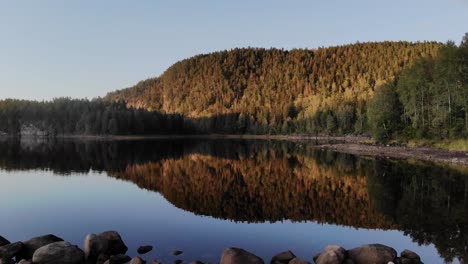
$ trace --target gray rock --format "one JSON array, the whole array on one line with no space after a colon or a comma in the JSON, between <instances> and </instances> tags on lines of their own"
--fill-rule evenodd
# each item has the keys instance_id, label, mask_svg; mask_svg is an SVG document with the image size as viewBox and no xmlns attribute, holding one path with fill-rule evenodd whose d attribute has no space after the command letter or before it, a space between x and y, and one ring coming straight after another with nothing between
<instances>
[{"instance_id":1,"label":"gray rock","mask_svg":"<svg viewBox=\"0 0 468 264\"><path fill-rule=\"evenodd\" d=\"M84 247L85 259L89 259L93 260L97 259L99 255L107 252L108 248L108 240L100 236L98 236L94 234L88 234L85 239L84 243Z\"/></svg>"},{"instance_id":2,"label":"gray rock","mask_svg":"<svg viewBox=\"0 0 468 264\"><path fill-rule=\"evenodd\" d=\"M346 256L346 250L343 248L339 246L335 245L328 245L324 250L318 257L315 261L315 263L320 264L340 264L345 260Z\"/></svg>"},{"instance_id":3,"label":"gray rock","mask_svg":"<svg viewBox=\"0 0 468 264\"><path fill-rule=\"evenodd\" d=\"M153 250L153 246L148 245L146 246L140 246L137 250L138 254L145 254Z\"/></svg>"},{"instance_id":4,"label":"gray rock","mask_svg":"<svg viewBox=\"0 0 468 264\"><path fill-rule=\"evenodd\" d=\"M421 260L419 255L416 253L410 250L406 249L405 250L401 252L400 256L403 258L407 258L408 259L420 261Z\"/></svg>"},{"instance_id":5,"label":"gray rock","mask_svg":"<svg viewBox=\"0 0 468 264\"><path fill-rule=\"evenodd\" d=\"M27 241L23 242L24 245L22 249L17 255L17 259L24 259L28 260L32 259L34 252L41 247L52 243L57 242L63 241L64 240L54 235L48 234L50 235L38 236L40 237L35 237Z\"/></svg>"},{"instance_id":6,"label":"gray rock","mask_svg":"<svg viewBox=\"0 0 468 264\"><path fill-rule=\"evenodd\" d=\"M80 264L84 262L84 252L76 246L71 244L68 242L60 241L62 242L55 242L44 246L36 250L33 255L32 261L36 264Z\"/></svg>"},{"instance_id":7,"label":"gray rock","mask_svg":"<svg viewBox=\"0 0 468 264\"><path fill-rule=\"evenodd\" d=\"M16 243L11 243L0 247L0 258L5 259L11 259L17 255L21 250L23 247L24 246L22 242L14 242Z\"/></svg>"},{"instance_id":8,"label":"gray rock","mask_svg":"<svg viewBox=\"0 0 468 264\"><path fill-rule=\"evenodd\" d=\"M138 257L134 257L130 262L130 264L146 264L146 260L145 262L142 258Z\"/></svg>"},{"instance_id":9,"label":"gray rock","mask_svg":"<svg viewBox=\"0 0 468 264\"><path fill-rule=\"evenodd\" d=\"M174 256L177 256L183 254L183 252L179 250L176 250L172 252L173 257Z\"/></svg>"},{"instance_id":10,"label":"gray rock","mask_svg":"<svg viewBox=\"0 0 468 264\"><path fill-rule=\"evenodd\" d=\"M270 264L287 264L293 259L296 257L291 251L287 251L280 253L272 257Z\"/></svg>"},{"instance_id":11,"label":"gray rock","mask_svg":"<svg viewBox=\"0 0 468 264\"><path fill-rule=\"evenodd\" d=\"M294 258L288 263L291 264L310 264L310 263L306 261L299 258Z\"/></svg>"},{"instance_id":12,"label":"gray rock","mask_svg":"<svg viewBox=\"0 0 468 264\"><path fill-rule=\"evenodd\" d=\"M23 259L19 261L18 264L32 264L32 262L28 260Z\"/></svg>"},{"instance_id":13,"label":"gray rock","mask_svg":"<svg viewBox=\"0 0 468 264\"><path fill-rule=\"evenodd\" d=\"M255 255L242 249L236 248L228 248L223 251L223 253L221 259L220 264L264 264L264 262L262 259Z\"/></svg>"},{"instance_id":14,"label":"gray rock","mask_svg":"<svg viewBox=\"0 0 468 264\"><path fill-rule=\"evenodd\" d=\"M130 261L132 259L128 256L123 254L119 254L115 255L112 255L108 261L109 261L109 264L124 264Z\"/></svg>"},{"instance_id":15,"label":"gray rock","mask_svg":"<svg viewBox=\"0 0 468 264\"><path fill-rule=\"evenodd\" d=\"M10 244L10 241L9 241L5 238L1 236L0 237L0 247L5 245Z\"/></svg>"},{"instance_id":16,"label":"gray rock","mask_svg":"<svg viewBox=\"0 0 468 264\"><path fill-rule=\"evenodd\" d=\"M109 231L99 234L98 236L107 240L108 244L107 252L103 252L109 255L113 255L124 254L127 252L128 248L123 241L119 233L115 231Z\"/></svg>"},{"instance_id":17,"label":"gray rock","mask_svg":"<svg viewBox=\"0 0 468 264\"><path fill-rule=\"evenodd\" d=\"M357 247L348 251L348 257L352 260L357 264L371 263L378 264L386 264L394 260L397 256L397 252L392 248L384 245L378 244L370 244Z\"/></svg>"}]
</instances>

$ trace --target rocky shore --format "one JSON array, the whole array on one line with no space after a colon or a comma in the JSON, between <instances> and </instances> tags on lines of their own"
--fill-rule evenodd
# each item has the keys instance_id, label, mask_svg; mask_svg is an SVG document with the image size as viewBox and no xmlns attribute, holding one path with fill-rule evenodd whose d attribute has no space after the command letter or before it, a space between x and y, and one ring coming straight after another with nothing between
<instances>
[{"instance_id":1,"label":"rocky shore","mask_svg":"<svg viewBox=\"0 0 468 264\"><path fill-rule=\"evenodd\" d=\"M89 234L85 238L82 249L52 234L36 237L23 242L11 242L0 235L0 264L10 264L14 263L25 264L122 264L126 263L135 264L155 264L162 263L157 260L144 260L144 255L153 250L153 246L149 245L140 246L137 251L140 256L131 257L126 255L128 248L117 231L107 231L100 234ZM270 260L270 264L305 264L310 263L325 264L422 264L420 257L415 253L409 250L404 250L399 257L395 249L381 244L369 244L347 250L339 246L333 245L328 246L319 254L313 257L312 262L296 257L293 252L287 251L277 254ZM266 262L261 258L243 249L237 248L226 248L221 255L220 264L262 264ZM183 260L183 251L175 250L172 255L179 258L172 263L178 264L183 263L199 264L206 263L198 260Z\"/></svg>"}]
</instances>

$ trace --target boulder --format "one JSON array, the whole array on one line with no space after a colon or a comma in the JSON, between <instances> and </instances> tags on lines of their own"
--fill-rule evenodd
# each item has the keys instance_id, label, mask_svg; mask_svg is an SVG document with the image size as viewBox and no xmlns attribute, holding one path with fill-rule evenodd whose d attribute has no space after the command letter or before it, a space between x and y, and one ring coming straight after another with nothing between
<instances>
[{"instance_id":1,"label":"boulder","mask_svg":"<svg viewBox=\"0 0 468 264\"><path fill-rule=\"evenodd\" d=\"M152 260L151 263L152 264L160 264L162 263L156 260Z\"/></svg>"},{"instance_id":2,"label":"boulder","mask_svg":"<svg viewBox=\"0 0 468 264\"><path fill-rule=\"evenodd\" d=\"M386 264L393 261L397 256L396 250L390 247L384 245L378 244L370 244L357 247L348 251L348 257L355 262L355 264L373 263L376 264Z\"/></svg>"},{"instance_id":3,"label":"boulder","mask_svg":"<svg viewBox=\"0 0 468 264\"><path fill-rule=\"evenodd\" d=\"M223 251L223 253L221 259L220 264L264 264L263 260L257 256L251 253L239 248L228 248Z\"/></svg>"},{"instance_id":4,"label":"boulder","mask_svg":"<svg viewBox=\"0 0 468 264\"><path fill-rule=\"evenodd\" d=\"M138 257L133 258L130 262L130 264L146 264L146 260L145 262L142 258Z\"/></svg>"},{"instance_id":5,"label":"boulder","mask_svg":"<svg viewBox=\"0 0 468 264\"><path fill-rule=\"evenodd\" d=\"M34 252L41 247L52 243L57 242L63 241L63 239L51 234L47 235L41 236L35 237L27 241L23 242L24 245L22 249L17 255L17 259L23 259L28 260L32 259Z\"/></svg>"},{"instance_id":6,"label":"boulder","mask_svg":"<svg viewBox=\"0 0 468 264\"><path fill-rule=\"evenodd\" d=\"M9 241L5 238L1 236L0 237L0 247L5 245L10 244L10 241Z\"/></svg>"},{"instance_id":7,"label":"boulder","mask_svg":"<svg viewBox=\"0 0 468 264\"><path fill-rule=\"evenodd\" d=\"M273 256L270 262L272 264L287 264L293 259L296 257L291 251L286 251Z\"/></svg>"},{"instance_id":8,"label":"boulder","mask_svg":"<svg viewBox=\"0 0 468 264\"><path fill-rule=\"evenodd\" d=\"M62 242L55 242L44 246L36 250L33 255L32 261L36 264L80 264L84 262L84 252L76 246L71 244L68 242L60 241Z\"/></svg>"},{"instance_id":9,"label":"boulder","mask_svg":"<svg viewBox=\"0 0 468 264\"><path fill-rule=\"evenodd\" d=\"M343 248L339 246L335 245L328 245L324 250L315 260L315 263L320 264L340 264L345 260L346 256L346 250Z\"/></svg>"},{"instance_id":10,"label":"boulder","mask_svg":"<svg viewBox=\"0 0 468 264\"><path fill-rule=\"evenodd\" d=\"M98 236L94 234L88 234L85 239L84 243L84 247L85 259L87 259L96 260L100 254L105 253L107 252L108 248L108 240L100 236Z\"/></svg>"},{"instance_id":11,"label":"boulder","mask_svg":"<svg viewBox=\"0 0 468 264\"><path fill-rule=\"evenodd\" d=\"M310 263L306 261L299 258L294 258L288 263L291 264L310 264Z\"/></svg>"},{"instance_id":12,"label":"boulder","mask_svg":"<svg viewBox=\"0 0 468 264\"><path fill-rule=\"evenodd\" d=\"M108 259L109 261L110 256L109 256L105 254L99 254L98 258L97 256L96 264L102 264L106 262Z\"/></svg>"},{"instance_id":13,"label":"boulder","mask_svg":"<svg viewBox=\"0 0 468 264\"><path fill-rule=\"evenodd\" d=\"M123 241L119 233L115 231L108 231L100 234L98 236L102 238L107 240L108 244L107 251L103 253L105 253L109 255L113 255L124 254L127 252L128 248Z\"/></svg>"},{"instance_id":14,"label":"boulder","mask_svg":"<svg viewBox=\"0 0 468 264\"><path fill-rule=\"evenodd\" d=\"M11 243L0 247L0 258L5 259L11 259L16 256L20 252L23 247L24 246L22 242L14 242L16 243Z\"/></svg>"},{"instance_id":15,"label":"boulder","mask_svg":"<svg viewBox=\"0 0 468 264\"><path fill-rule=\"evenodd\" d=\"M124 264L130 261L131 259L130 257L124 254L118 254L116 255L112 255L109 260L104 263L109 262L109 264Z\"/></svg>"},{"instance_id":16,"label":"boulder","mask_svg":"<svg viewBox=\"0 0 468 264\"><path fill-rule=\"evenodd\" d=\"M410 250L406 249L405 250L401 252L400 256L402 257L400 258L405 258L410 259L418 263L421 261L420 256L416 253Z\"/></svg>"},{"instance_id":17,"label":"boulder","mask_svg":"<svg viewBox=\"0 0 468 264\"><path fill-rule=\"evenodd\" d=\"M148 245L146 246L140 246L137 250L138 254L145 254L153 250L153 246Z\"/></svg>"},{"instance_id":18,"label":"boulder","mask_svg":"<svg viewBox=\"0 0 468 264\"><path fill-rule=\"evenodd\" d=\"M19 261L18 264L32 264L32 262L28 260L23 259Z\"/></svg>"}]
</instances>

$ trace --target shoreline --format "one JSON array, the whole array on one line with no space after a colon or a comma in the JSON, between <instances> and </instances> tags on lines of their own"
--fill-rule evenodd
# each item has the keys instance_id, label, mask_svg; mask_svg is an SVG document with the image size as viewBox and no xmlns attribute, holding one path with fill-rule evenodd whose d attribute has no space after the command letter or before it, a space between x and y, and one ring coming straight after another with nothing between
<instances>
[{"instance_id":1,"label":"shoreline","mask_svg":"<svg viewBox=\"0 0 468 264\"><path fill-rule=\"evenodd\" d=\"M145 255L148 253L159 250L152 245L142 245L136 248L136 256L132 257L127 254L129 249L121 235L116 231L111 230L98 234L86 234L82 247L72 244L57 236L50 234L32 238L26 241L11 242L0 235L0 263L11 264L17 263L22 264L109 264L143 264L148 263L157 264L162 263L153 258L155 254ZM397 263L422 264L421 257L413 251L406 249L399 253L392 247L381 244L368 244L349 249L336 245L330 245L314 256L310 255L304 259L299 258L290 250L278 253L272 257L269 263L276 264L308 264L312 263L321 264L338 264L349 263L355 264L378 263ZM268 262L253 253L240 248L228 247L220 254L219 264L263 264ZM172 251L173 263L179 264L183 263L204 264L208 262L186 258L183 251L177 249Z\"/></svg>"},{"instance_id":2,"label":"shoreline","mask_svg":"<svg viewBox=\"0 0 468 264\"><path fill-rule=\"evenodd\" d=\"M258 135L246 134L242 135L228 134L209 134L187 135L179 134L181 135L130 135L126 136L112 135L58 135L52 139L91 140L127 140L176 139L224 139L279 140L295 142L306 142L316 141L312 146L318 149L325 149L333 151L355 155L372 157L385 158L408 160L418 160L464 166L468 166L468 152L446 150L434 147L410 147L402 145L390 145L374 144L366 143L372 138L364 136L320 136L298 135ZM50 139L47 137L32 137L22 137L21 140L42 139ZM0 136L0 139L7 139L13 137L7 136Z\"/></svg>"}]
</instances>

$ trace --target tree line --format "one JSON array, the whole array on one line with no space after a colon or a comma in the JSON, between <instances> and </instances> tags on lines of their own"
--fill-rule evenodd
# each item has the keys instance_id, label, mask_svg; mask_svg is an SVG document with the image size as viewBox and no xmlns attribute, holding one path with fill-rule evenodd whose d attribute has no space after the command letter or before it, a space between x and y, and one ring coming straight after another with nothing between
<instances>
[{"instance_id":1,"label":"tree line","mask_svg":"<svg viewBox=\"0 0 468 264\"><path fill-rule=\"evenodd\" d=\"M468 32L462 40L461 44L457 46L454 42L449 42L441 48L437 57L428 57L422 58L406 69L396 78L377 89L375 95L368 106L368 114L370 130L375 138L383 141L393 138L434 138L438 139L451 138L468 138Z\"/></svg>"},{"instance_id":2,"label":"tree line","mask_svg":"<svg viewBox=\"0 0 468 264\"><path fill-rule=\"evenodd\" d=\"M66 98L59 98L51 101L36 102L38 101L17 100L9 99L0 101L0 132L6 133L12 135L20 135L25 125L33 127L48 136L85 134L92 135L106 134L113 135L154 134L164 134L179 133L183 132L183 120L182 116L175 114L163 114L156 112L151 112L140 109L128 108L124 102L109 102L101 99L87 100L82 100Z\"/></svg>"}]
</instances>

